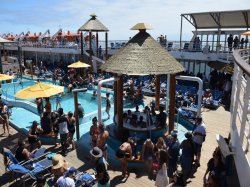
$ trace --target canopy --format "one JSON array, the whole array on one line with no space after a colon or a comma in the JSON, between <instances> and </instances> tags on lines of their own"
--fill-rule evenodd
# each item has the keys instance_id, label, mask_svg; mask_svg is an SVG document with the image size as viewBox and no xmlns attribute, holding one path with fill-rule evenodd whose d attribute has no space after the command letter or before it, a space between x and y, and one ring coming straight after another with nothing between
<instances>
[{"instance_id":1,"label":"canopy","mask_svg":"<svg viewBox=\"0 0 250 187\"><path fill-rule=\"evenodd\" d=\"M250 36L250 31L248 31L243 33L240 35L246 36Z\"/></svg>"},{"instance_id":2,"label":"canopy","mask_svg":"<svg viewBox=\"0 0 250 187\"><path fill-rule=\"evenodd\" d=\"M76 62L69 65L68 64L68 68L86 68L90 67L90 65L82 62L80 61L78 61Z\"/></svg>"},{"instance_id":3,"label":"canopy","mask_svg":"<svg viewBox=\"0 0 250 187\"><path fill-rule=\"evenodd\" d=\"M0 38L0 43L12 43L13 41L8 40L1 37Z\"/></svg>"},{"instance_id":4,"label":"canopy","mask_svg":"<svg viewBox=\"0 0 250 187\"><path fill-rule=\"evenodd\" d=\"M45 97L49 97L56 94L64 92L64 87L60 86L52 85L53 84L48 84L41 82L36 83L36 84L26 88L16 93L15 96L16 97L23 99L36 98Z\"/></svg>"},{"instance_id":5,"label":"canopy","mask_svg":"<svg viewBox=\"0 0 250 187\"><path fill-rule=\"evenodd\" d=\"M196 29L206 29L227 28L248 28L250 24L250 10L248 9L249 10L245 10L225 11L215 11L211 12L191 13L181 14L181 16L188 20Z\"/></svg>"},{"instance_id":6,"label":"canopy","mask_svg":"<svg viewBox=\"0 0 250 187\"><path fill-rule=\"evenodd\" d=\"M15 77L4 74L0 74L0 81L9 80L14 78Z\"/></svg>"}]
</instances>

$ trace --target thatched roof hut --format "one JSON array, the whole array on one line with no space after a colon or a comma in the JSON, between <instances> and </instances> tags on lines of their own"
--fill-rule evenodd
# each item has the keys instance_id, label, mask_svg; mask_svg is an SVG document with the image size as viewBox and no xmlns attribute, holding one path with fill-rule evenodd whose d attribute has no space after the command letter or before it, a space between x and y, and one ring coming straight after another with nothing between
<instances>
[{"instance_id":1,"label":"thatched roof hut","mask_svg":"<svg viewBox=\"0 0 250 187\"><path fill-rule=\"evenodd\" d=\"M85 24L78 29L80 31L84 31L99 32L105 32L109 31L107 27L102 24L96 17L97 17L96 14L95 15L94 13L90 15L91 17Z\"/></svg>"},{"instance_id":2,"label":"thatched roof hut","mask_svg":"<svg viewBox=\"0 0 250 187\"><path fill-rule=\"evenodd\" d=\"M155 75L168 74L172 74L180 72L184 70L183 66L172 56L156 41L146 32L146 29L151 29L151 27L146 24L140 23L131 28L135 30L139 29L139 33L134 36L124 47L120 49L112 56L108 59L106 63L101 66L101 68L103 71L115 73L119 74L136 75Z\"/></svg>"}]
</instances>

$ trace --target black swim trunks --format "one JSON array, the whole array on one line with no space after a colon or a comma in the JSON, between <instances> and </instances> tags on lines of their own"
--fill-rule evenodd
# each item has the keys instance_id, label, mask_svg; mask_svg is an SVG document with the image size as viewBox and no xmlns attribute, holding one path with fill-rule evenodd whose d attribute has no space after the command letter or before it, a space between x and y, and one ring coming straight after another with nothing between
<instances>
[{"instance_id":1,"label":"black swim trunks","mask_svg":"<svg viewBox=\"0 0 250 187\"><path fill-rule=\"evenodd\" d=\"M119 158L130 158L130 154L123 150L119 149L116 151L116 157Z\"/></svg>"}]
</instances>

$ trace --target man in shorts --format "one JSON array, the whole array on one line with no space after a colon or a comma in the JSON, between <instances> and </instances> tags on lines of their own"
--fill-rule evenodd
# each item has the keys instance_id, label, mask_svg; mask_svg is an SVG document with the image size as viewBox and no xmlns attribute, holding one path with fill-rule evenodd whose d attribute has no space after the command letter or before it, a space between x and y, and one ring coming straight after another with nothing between
<instances>
[{"instance_id":1,"label":"man in shorts","mask_svg":"<svg viewBox=\"0 0 250 187\"><path fill-rule=\"evenodd\" d=\"M203 122L201 117L198 117L196 120L196 127L193 132L194 151L194 152L196 156L196 164L198 168L200 165L201 150L203 142L205 141L206 133L206 127L204 123Z\"/></svg>"},{"instance_id":2,"label":"man in shorts","mask_svg":"<svg viewBox=\"0 0 250 187\"><path fill-rule=\"evenodd\" d=\"M107 161L107 145L106 143L109 137L109 133L106 129L105 131L105 127L104 124L100 124L99 127L99 132L100 130L99 135L97 141L97 147L99 147L103 152L103 156Z\"/></svg>"}]
</instances>

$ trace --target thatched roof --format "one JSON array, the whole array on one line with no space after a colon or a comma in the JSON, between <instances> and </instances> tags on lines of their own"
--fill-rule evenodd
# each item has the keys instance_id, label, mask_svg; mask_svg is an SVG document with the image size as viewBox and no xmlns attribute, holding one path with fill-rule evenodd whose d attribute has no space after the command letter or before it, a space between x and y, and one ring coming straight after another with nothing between
<instances>
[{"instance_id":1,"label":"thatched roof","mask_svg":"<svg viewBox=\"0 0 250 187\"><path fill-rule=\"evenodd\" d=\"M149 24L143 23L138 23L129 30L143 30L141 29L149 30L153 29Z\"/></svg>"},{"instance_id":2,"label":"thatched roof","mask_svg":"<svg viewBox=\"0 0 250 187\"><path fill-rule=\"evenodd\" d=\"M77 30L82 31L89 31L104 32L109 31L107 27L102 24L96 17L98 17L94 14L89 15L92 17L82 26Z\"/></svg>"},{"instance_id":3,"label":"thatched roof","mask_svg":"<svg viewBox=\"0 0 250 187\"><path fill-rule=\"evenodd\" d=\"M172 74L184 71L183 66L172 56L156 41L144 30L140 30L140 32L133 37L124 47L120 49L112 56L108 59L106 63L101 66L101 68L103 71L115 73L119 74L136 75L153 75L168 74Z\"/></svg>"}]
</instances>

